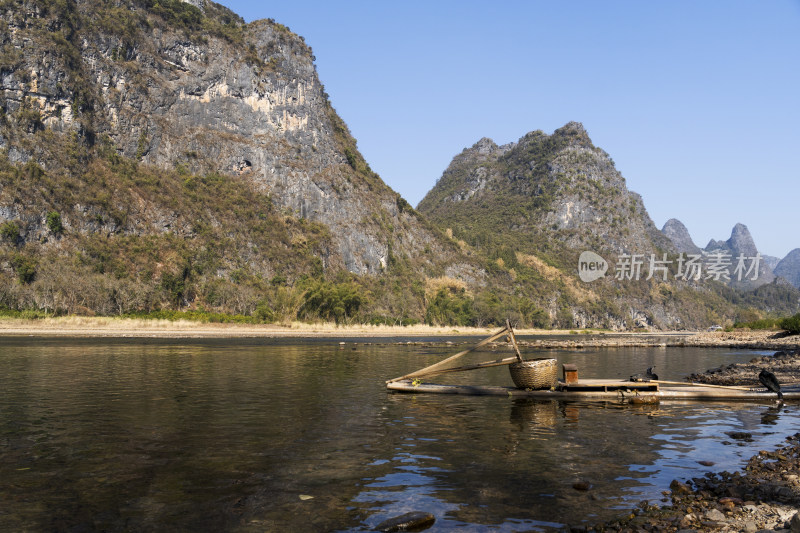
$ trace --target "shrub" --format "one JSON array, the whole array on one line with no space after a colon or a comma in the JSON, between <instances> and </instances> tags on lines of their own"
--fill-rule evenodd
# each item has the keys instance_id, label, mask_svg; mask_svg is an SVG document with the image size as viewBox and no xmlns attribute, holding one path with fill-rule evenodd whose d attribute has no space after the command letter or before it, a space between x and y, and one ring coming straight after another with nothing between
<instances>
[{"instance_id":1,"label":"shrub","mask_svg":"<svg viewBox=\"0 0 800 533\"><path fill-rule=\"evenodd\" d=\"M800 312L790 317L785 318L780 321L780 327L785 330L789 333L793 335L800 334Z\"/></svg>"},{"instance_id":2,"label":"shrub","mask_svg":"<svg viewBox=\"0 0 800 533\"><path fill-rule=\"evenodd\" d=\"M63 227L61 217L59 213L55 211L49 211L46 217L46 223L51 232L56 235L61 234L63 230Z\"/></svg>"},{"instance_id":3,"label":"shrub","mask_svg":"<svg viewBox=\"0 0 800 533\"><path fill-rule=\"evenodd\" d=\"M316 316L325 320L334 320L337 324L356 315L366 300L355 284L347 283L332 283L324 281L315 281L306 291L304 295L304 301L300 310L300 314L307 317Z\"/></svg>"},{"instance_id":4,"label":"shrub","mask_svg":"<svg viewBox=\"0 0 800 533\"><path fill-rule=\"evenodd\" d=\"M17 253L11 260L11 264L21 283L26 284L33 282L36 276L36 269L37 265L35 260L29 257Z\"/></svg>"},{"instance_id":5,"label":"shrub","mask_svg":"<svg viewBox=\"0 0 800 533\"><path fill-rule=\"evenodd\" d=\"M467 326L475 324L476 316L473 299L467 295L464 288L447 287L439 289L427 308L425 320L430 325L453 326Z\"/></svg>"},{"instance_id":6,"label":"shrub","mask_svg":"<svg viewBox=\"0 0 800 533\"><path fill-rule=\"evenodd\" d=\"M747 322L737 322L733 324L733 329L738 329L747 328L753 330L767 330L774 329L780 326L781 319L769 318L762 319L758 319Z\"/></svg>"},{"instance_id":7,"label":"shrub","mask_svg":"<svg viewBox=\"0 0 800 533\"><path fill-rule=\"evenodd\" d=\"M270 323L275 321L276 314L267 301L261 301L257 306L253 315L255 319L261 322Z\"/></svg>"},{"instance_id":8,"label":"shrub","mask_svg":"<svg viewBox=\"0 0 800 533\"><path fill-rule=\"evenodd\" d=\"M5 221L0 227L0 237L5 240L13 243L17 242L20 236L20 231L18 226L15 222L11 221Z\"/></svg>"}]
</instances>

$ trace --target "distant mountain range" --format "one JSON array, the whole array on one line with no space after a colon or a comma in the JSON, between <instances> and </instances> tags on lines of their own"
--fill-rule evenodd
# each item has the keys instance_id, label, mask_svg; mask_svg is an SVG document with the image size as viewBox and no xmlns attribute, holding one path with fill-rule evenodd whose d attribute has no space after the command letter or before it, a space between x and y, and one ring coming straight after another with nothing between
<instances>
[{"instance_id":1,"label":"distant mountain range","mask_svg":"<svg viewBox=\"0 0 800 533\"><path fill-rule=\"evenodd\" d=\"M710 254L721 252L729 255L734 263L740 255L745 258L753 258L760 253L746 225L737 223L732 230L730 238L725 241L711 240L703 250L695 245L688 230L682 222L674 218L667 221L662 228L662 233L668 237L678 251L690 254ZM757 273L754 271L742 281L735 277L730 280L731 285L747 289L755 288L775 281L776 275L796 287L800 288L800 249L795 249L782 259L767 255L761 255ZM752 266L752 261L746 261L746 267ZM737 265L732 264L732 270Z\"/></svg>"}]
</instances>

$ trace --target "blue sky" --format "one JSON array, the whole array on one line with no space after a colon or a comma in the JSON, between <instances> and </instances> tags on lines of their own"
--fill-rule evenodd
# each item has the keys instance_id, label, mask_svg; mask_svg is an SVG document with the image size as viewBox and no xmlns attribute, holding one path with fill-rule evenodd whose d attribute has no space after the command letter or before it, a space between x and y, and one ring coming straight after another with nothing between
<instances>
[{"instance_id":1,"label":"blue sky","mask_svg":"<svg viewBox=\"0 0 800 533\"><path fill-rule=\"evenodd\" d=\"M485 136L500 144L515 141L529 131L540 129L549 133L572 120L583 123L594 143L609 153L631 189L639 193L658 228L674 216L685 223L697 245L705 246L711 238L726 240L736 222L747 224L761 252L781 257L800 245L800 26L800 0L736 1L500 1L405 1L277 2L221 0L248 21L271 17L305 38L314 51L318 73L336 109L349 126L370 166L393 188L415 206L439 178L453 156Z\"/></svg>"}]
</instances>

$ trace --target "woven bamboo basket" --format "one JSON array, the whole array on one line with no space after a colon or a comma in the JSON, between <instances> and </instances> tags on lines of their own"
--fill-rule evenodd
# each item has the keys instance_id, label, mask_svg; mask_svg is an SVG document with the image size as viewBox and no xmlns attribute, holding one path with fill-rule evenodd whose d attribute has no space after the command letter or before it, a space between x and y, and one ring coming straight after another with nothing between
<instances>
[{"instance_id":1,"label":"woven bamboo basket","mask_svg":"<svg viewBox=\"0 0 800 533\"><path fill-rule=\"evenodd\" d=\"M510 364L509 368L512 380L517 388L538 390L551 388L557 381L557 359L535 359Z\"/></svg>"}]
</instances>

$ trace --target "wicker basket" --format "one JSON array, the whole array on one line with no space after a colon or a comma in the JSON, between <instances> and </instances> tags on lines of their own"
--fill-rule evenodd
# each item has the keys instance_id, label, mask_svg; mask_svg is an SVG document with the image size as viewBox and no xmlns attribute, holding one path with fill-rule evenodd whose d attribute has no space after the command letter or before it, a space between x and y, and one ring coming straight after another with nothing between
<instances>
[{"instance_id":1,"label":"wicker basket","mask_svg":"<svg viewBox=\"0 0 800 533\"><path fill-rule=\"evenodd\" d=\"M557 381L557 359L536 359L522 362L511 363L509 366L511 377L516 387L522 389L548 389L555 385Z\"/></svg>"}]
</instances>

